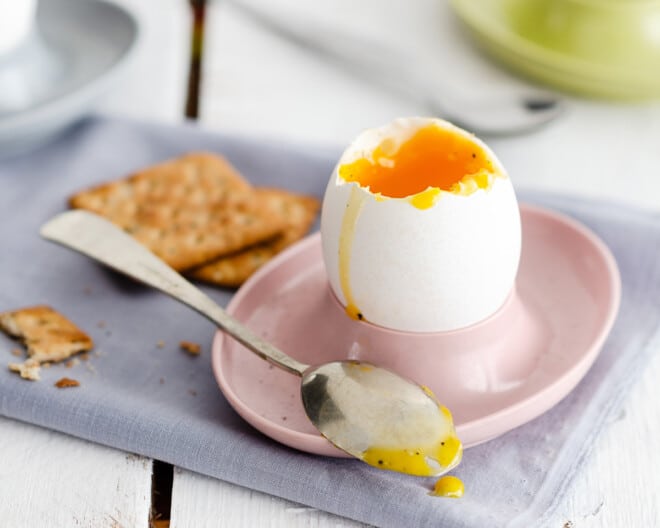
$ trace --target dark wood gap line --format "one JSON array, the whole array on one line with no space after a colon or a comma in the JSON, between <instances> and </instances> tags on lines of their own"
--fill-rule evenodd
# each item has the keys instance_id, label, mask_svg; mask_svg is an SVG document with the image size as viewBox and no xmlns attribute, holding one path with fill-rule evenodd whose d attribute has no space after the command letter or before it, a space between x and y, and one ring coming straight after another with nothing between
<instances>
[{"instance_id":1,"label":"dark wood gap line","mask_svg":"<svg viewBox=\"0 0 660 528\"><path fill-rule=\"evenodd\" d=\"M165 528L169 526L171 512L171 508L174 468L171 464L157 460L153 460L151 491L150 528Z\"/></svg>"},{"instance_id":2,"label":"dark wood gap line","mask_svg":"<svg viewBox=\"0 0 660 528\"><path fill-rule=\"evenodd\" d=\"M185 108L185 116L189 119L197 120L199 116L199 112L202 72L202 62L204 47L204 32L205 26L206 0L188 0L190 5L192 16L192 24L190 44L190 58L188 76L187 92Z\"/></svg>"}]
</instances>

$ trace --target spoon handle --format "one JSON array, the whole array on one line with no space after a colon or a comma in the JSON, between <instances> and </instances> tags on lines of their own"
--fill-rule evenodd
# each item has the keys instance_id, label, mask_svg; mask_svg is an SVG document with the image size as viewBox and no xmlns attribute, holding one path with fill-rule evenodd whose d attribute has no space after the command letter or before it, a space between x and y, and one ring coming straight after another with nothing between
<instances>
[{"instance_id":1,"label":"spoon handle","mask_svg":"<svg viewBox=\"0 0 660 528\"><path fill-rule=\"evenodd\" d=\"M41 227L40 235L45 238L75 250L104 264L117 271L155 288L195 310L212 321L221 329L260 357L291 373L301 376L308 366L292 358L254 334L246 327L230 316L212 300L137 241L110 222L99 216L83 210L74 210L60 214Z\"/></svg>"}]
</instances>

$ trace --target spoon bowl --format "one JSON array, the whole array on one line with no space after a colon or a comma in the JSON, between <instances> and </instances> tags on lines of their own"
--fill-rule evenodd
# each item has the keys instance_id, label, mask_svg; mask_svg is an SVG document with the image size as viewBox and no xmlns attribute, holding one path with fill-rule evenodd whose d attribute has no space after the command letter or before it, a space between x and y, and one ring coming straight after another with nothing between
<instances>
[{"instance_id":1,"label":"spoon bowl","mask_svg":"<svg viewBox=\"0 0 660 528\"><path fill-rule=\"evenodd\" d=\"M440 475L460 463L462 448L456 436L449 411L438 403L429 390L386 369L367 363L350 360L333 362L313 367L294 359L261 338L230 316L207 296L134 239L110 222L90 212L75 210L60 214L42 227L41 236L75 250L145 284L157 289L197 311L261 358L290 373L301 377L301 395L306 414L319 432L340 449L371 465L410 474L427 476Z\"/></svg>"},{"instance_id":2,"label":"spoon bowl","mask_svg":"<svg viewBox=\"0 0 660 528\"><path fill-rule=\"evenodd\" d=\"M336 446L357 458L363 459L366 452L375 445L382 449L402 450L401 446L420 446L433 443L435 439L450 435L442 409L429 392L418 385L386 369L361 361L347 360L327 363L307 370L302 377L301 394L305 412L316 428Z\"/></svg>"}]
</instances>

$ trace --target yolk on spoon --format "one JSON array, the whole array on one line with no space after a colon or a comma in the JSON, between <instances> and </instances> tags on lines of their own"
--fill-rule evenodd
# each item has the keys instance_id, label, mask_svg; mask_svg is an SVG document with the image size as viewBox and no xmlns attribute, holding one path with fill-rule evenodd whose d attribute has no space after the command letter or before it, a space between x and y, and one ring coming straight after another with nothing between
<instances>
[{"instance_id":1,"label":"yolk on spoon","mask_svg":"<svg viewBox=\"0 0 660 528\"><path fill-rule=\"evenodd\" d=\"M461 441L453 435L444 438L432 447L428 448L392 448L370 447L363 453L362 460L368 464L382 469L386 469L416 476L432 476L439 473L428 460L432 460L443 468L448 468L455 464L462 451Z\"/></svg>"},{"instance_id":2,"label":"yolk on spoon","mask_svg":"<svg viewBox=\"0 0 660 528\"><path fill-rule=\"evenodd\" d=\"M361 460L368 464L381 469L385 469L422 477L432 476L449 470L459 464L462 457L463 448L461 442L455 433L451 412L444 406L438 403L437 399L428 386L421 385L422 389L427 396L433 400L438 407L441 419L447 426L443 435L429 446L425 447L415 446L371 446L362 453ZM443 476L437 481L432 495L456 498L463 496L464 487L462 482L456 477Z\"/></svg>"}]
</instances>

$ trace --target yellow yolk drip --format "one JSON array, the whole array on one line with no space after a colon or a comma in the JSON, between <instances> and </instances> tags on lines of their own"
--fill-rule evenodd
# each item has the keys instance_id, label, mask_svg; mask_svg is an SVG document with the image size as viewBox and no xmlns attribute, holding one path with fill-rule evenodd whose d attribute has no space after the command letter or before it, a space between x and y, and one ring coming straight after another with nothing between
<instances>
[{"instance_id":1,"label":"yellow yolk drip","mask_svg":"<svg viewBox=\"0 0 660 528\"><path fill-rule=\"evenodd\" d=\"M453 417L451 412L445 405L438 404L440 410L443 415L448 421L453 423ZM420 385L420 387L426 395L433 399L437 404L437 399L435 395L429 387L425 385Z\"/></svg>"},{"instance_id":2,"label":"yellow yolk drip","mask_svg":"<svg viewBox=\"0 0 660 528\"><path fill-rule=\"evenodd\" d=\"M437 400L434 394L428 386L424 385L420 385L421 388L425 394L434 400L438 401Z\"/></svg>"},{"instance_id":3,"label":"yellow yolk drip","mask_svg":"<svg viewBox=\"0 0 660 528\"><path fill-rule=\"evenodd\" d=\"M429 188L421 192L414 195L410 198L410 203L415 207L419 209L427 209L433 206L436 198L441 192L439 188L429 187Z\"/></svg>"},{"instance_id":4,"label":"yellow yolk drip","mask_svg":"<svg viewBox=\"0 0 660 528\"><path fill-rule=\"evenodd\" d=\"M370 160L364 157L340 166L338 170L339 175L345 182L357 182L360 186L381 197L400 198L408 197L412 205L420 209L430 208L442 191L463 195L468 195L480 189L489 189L494 176L498 174L491 161L483 149L471 139L453 130L431 124L416 131L414 135L397 147L391 138L383 140L373 151Z\"/></svg>"},{"instance_id":5,"label":"yellow yolk drip","mask_svg":"<svg viewBox=\"0 0 660 528\"><path fill-rule=\"evenodd\" d=\"M430 494L432 495L451 498L459 498L463 496L464 492L464 485L462 481L456 477L447 475L440 478L435 484L434 489Z\"/></svg>"},{"instance_id":6,"label":"yellow yolk drip","mask_svg":"<svg viewBox=\"0 0 660 528\"><path fill-rule=\"evenodd\" d=\"M447 407L441 405L440 408L440 409L442 413L448 420L453 421L453 417L451 412L450 411Z\"/></svg>"},{"instance_id":7,"label":"yellow yolk drip","mask_svg":"<svg viewBox=\"0 0 660 528\"><path fill-rule=\"evenodd\" d=\"M435 461L441 468L446 469L456 464L456 459L462 455L462 446L460 440L455 436L449 436L430 448L419 448L405 449L374 447L368 448L362 455L362 460L368 464L376 467L417 476L435 476L439 471L429 460Z\"/></svg>"},{"instance_id":8,"label":"yellow yolk drip","mask_svg":"<svg viewBox=\"0 0 660 528\"><path fill-rule=\"evenodd\" d=\"M350 266L355 227L364 202L364 196L355 185L351 190L350 195L345 212L343 217L339 242L339 273L340 285L346 301L346 312L352 319L359 320L364 319L353 298L350 281Z\"/></svg>"}]
</instances>

